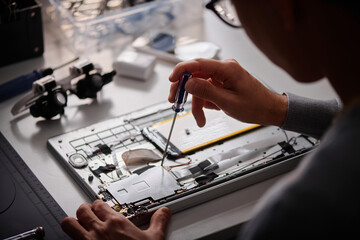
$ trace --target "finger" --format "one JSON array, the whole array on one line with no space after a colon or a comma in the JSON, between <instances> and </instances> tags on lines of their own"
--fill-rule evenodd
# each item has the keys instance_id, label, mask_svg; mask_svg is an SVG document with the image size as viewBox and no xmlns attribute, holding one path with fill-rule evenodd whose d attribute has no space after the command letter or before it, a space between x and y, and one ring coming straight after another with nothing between
<instances>
[{"instance_id":1,"label":"finger","mask_svg":"<svg viewBox=\"0 0 360 240\"><path fill-rule=\"evenodd\" d=\"M207 101L204 100L204 108L216 110L220 110L220 108L215 104L211 102Z\"/></svg>"},{"instance_id":2,"label":"finger","mask_svg":"<svg viewBox=\"0 0 360 240\"><path fill-rule=\"evenodd\" d=\"M227 90L214 86L213 84L206 80L197 78L192 78L190 79L189 79L185 86L186 91L194 96L211 102L219 106L226 104L227 99L229 94Z\"/></svg>"},{"instance_id":3,"label":"finger","mask_svg":"<svg viewBox=\"0 0 360 240\"><path fill-rule=\"evenodd\" d=\"M198 126L201 127L202 127L206 124L206 120L205 115L203 109L204 104L204 100L201 99L195 96L193 96L192 101L192 113L196 121Z\"/></svg>"},{"instance_id":4,"label":"finger","mask_svg":"<svg viewBox=\"0 0 360 240\"><path fill-rule=\"evenodd\" d=\"M176 83L172 83L170 87L170 91L169 95L168 100L170 103L174 103L175 99L176 92L178 84L178 82L174 82Z\"/></svg>"},{"instance_id":5,"label":"finger","mask_svg":"<svg viewBox=\"0 0 360 240\"><path fill-rule=\"evenodd\" d=\"M85 239L88 234L89 234L81 225L76 219L69 217L67 217L63 219L61 223L61 227L65 233L71 237L73 239Z\"/></svg>"},{"instance_id":6,"label":"finger","mask_svg":"<svg viewBox=\"0 0 360 240\"><path fill-rule=\"evenodd\" d=\"M105 221L111 216L115 214L117 214L110 206L101 200L95 200L91 206L92 210L95 214L101 221Z\"/></svg>"},{"instance_id":7,"label":"finger","mask_svg":"<svg viewBox=\"0 0 360 240\"><path fill-rule=\"evenodd\" d=\"M150 225L147 231L153 233L150 235L157 236L154 238L163 239L164 239L167 228L171 217L171 212L169 208L164 207L159 209L153 214L153 215L150 221Z\"/></svg>"},{"instance_id":8,"label":"finger","mask_svg":"<svg viewBox=\"0 0 360 240\"><path fill-rule=\"evenodd\" d=\"M169 77L170 82L174 82L178 81L184 72L189 72L193 74L195 76L199 76L203 78L208 78L212 76L216 73L219 72L223 65L220 65L221 61L212 59L196 59L184 62L183 62L176 65L173 71Z\"/></svg>"},{"instance_id":9,"label":"finger","mask_svg":"<svg viewBox=\"0 0 360 240\"><path fill-rule=\"evenodd\" d=\"M223 87L223 82L215 81L212 79L211 78L207 79L208 82L219 88L223 88L224 86Z\"/></svg>"},{"instance_id":10,"label":"finger","mask_svg":"<svg viewBox=\"0 0 360 240\"><path fill-rule=\"evenodd\" d=\"M92 210L90 204L82 204L78 209L76 213L78 220L84 227L88 230L95 228L97 226L101 225L101 223L99 219Z\"/></svg>"}]
</instances>

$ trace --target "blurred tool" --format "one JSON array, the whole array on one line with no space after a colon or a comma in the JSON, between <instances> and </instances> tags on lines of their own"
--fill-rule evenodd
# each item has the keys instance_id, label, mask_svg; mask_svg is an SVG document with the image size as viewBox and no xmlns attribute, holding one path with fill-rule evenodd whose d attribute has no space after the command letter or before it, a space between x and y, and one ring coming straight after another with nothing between
<instances>
[{"instance_id":1,"label":"blurred tool","mask_svg":"<svg viewBox=\"0 0 360 240\"><path fill-rule=\"evenodd\" d=\"M102 89L102 87L112 81L113 76L117 73L113 71L103 74L101 74L102 70L100 66L92 63L87 59L81 59L69 68L70 75L57 81L53 75L46 76L36 81L32 84L32 90L16 103L11 110L11 114L15 115L29 108L32 116L37 117L42 117L49 119L59 114L61 115L64 113L64 109L67 105L67 95L70 93L75 94L79 99L91 98L95 99L97 97L97 93Z\"/></svg>"},{"instance_id":2,"label":"blurred tool","mask_svg":"<svg viewBox=\"0 0 360 240\"><path fill-rule=\"evenodd\" d=\"M170 140L173 129L177 115L178 112L182 112L184 109L184 104L186 103L188 94L185 90L185 86L188 80L192 77L192 73L185 72L183 74L179 80L177 90L175 97L175 101L172 107L172 108L175 112L167 141L161 163L161 167L163 164L164 160L167 155L167 150Z\"/></svg>"},{"instance_id":3,"label":"blurred tool","mask_svg":"<svg viewBox=\"0 0 360 240\"><path fill-rule=\"evenodd\" d=\"M136 38L132 44L132 47L138 51L156 56L157 58L175 63L190 60L196 58L205 58L212 59L216 58L221 49L215 44L211 42L203 41L187 36L176 36L170 33L154 31L150 31Z\"/></svg>"},{"instance_id":4,"label":"blurred tool","mask_svg":"<svg viewBox=\"0 0 360 240\"><path fill-rule=\"evenodd\" d=\"M1 85L0 86L0 102L4 101L19 94L31 89L33 82L46 76L53 74L54 71L63 67L79 59L79 57L76 57L76 58L54 68L47 68L34 70L33 72L16 78L9 81Z\"/></svg>"},{"instance_id":5,"label":"blurred tool","mask_svg":"<svg viewBox=\"0 0 360 240\"><path fill-rule=\"evenodd\" d=\"M41 227L36 227L36 228L14 236L4 239L5 240L20 240L31 239L40 240L44 238L45 233L44 228L40 226Z\"/></svg>"},{"instance_id":6,"label":"blurred tool","mask_svg":"<svg viewBox=\"0 0 360 240\"><path fill-rule=\"evenodd\" d=\"M96 0L98 1L90 0L80 0L82 1L74 0L64 0L58 2L62 3L63 7L71 13L75 18L77 20L82 21L80 20L93 19L97 17L104 15L110 12L113 13L117 11L125 10L127 8L140 5L145 3L155 1L153 0Z\"/></svg>"}]
</instances>

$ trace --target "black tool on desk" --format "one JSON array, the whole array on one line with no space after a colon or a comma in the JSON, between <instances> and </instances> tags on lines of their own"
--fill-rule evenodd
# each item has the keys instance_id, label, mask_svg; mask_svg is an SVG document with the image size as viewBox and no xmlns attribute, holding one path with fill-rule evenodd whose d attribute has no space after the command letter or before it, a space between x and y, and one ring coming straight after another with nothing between
<instances>
[{"instance_id":1,"label":"black tool on desk","mask_svg":"<svg viewBox=\"0 0 360 240\"><path fill-rule=\"evenodd\" d=\"M63 218L67 216L65 213L18 154L6 139L0 131L0 189L1 193L0 204L0 239L12 237L26 232L30 229L35 229L41 225L46 233L43 239L69 239L65 233L61 230L60 223Z\"/></svg>"},{"instance_id":2,"label":"black tool on desk","mask_svg":"<svg viewBox=\"0 0 360 240\"><path fill-rule=\"evenodd\" d=\"M53 74L54 71L63 67L79 59L79 57L76 57L76 58L69 61L61 65L51 68L37 69L32 72L31 73L20 76L5 83L0 85L0 102L2 102L19 94L31 89L33 82L46 76Z\"/></svg>"},{"instance_id":3,"label":"black tool on desk","mask_svg":"<svg viewBox=\"0 0 360 240\"><path fill-rule=\"evenodd\" d=\"M97 65L92 63L87 59L78 60L69 70L71 75L60 80L56 81L55 77L51 75L43 77L32 84L32 90L16 103L11 110L12 114L15 115L29 108L32 116L37 117L42 117L49 119L59 114L64 114L64 109L67 105L67 92L74 94L80 99L91 98L96 98L98 93L102 88L105 85L112 81L113 76L117 73L113 71L101 75L102 69Z\"/></svg>"},{"instance_id":4,"label":"black tool on desk","mask_svg":"<svg viewBox=\"0 0 360 240\"><path fill-rule=\"evenodd\" d=\"M44 228L40 226L33 229L16 235L11 237L6 238L3 240L24 240L29 239L40 240L44 239L45 233Z\"/></svg>"}]
</instances>

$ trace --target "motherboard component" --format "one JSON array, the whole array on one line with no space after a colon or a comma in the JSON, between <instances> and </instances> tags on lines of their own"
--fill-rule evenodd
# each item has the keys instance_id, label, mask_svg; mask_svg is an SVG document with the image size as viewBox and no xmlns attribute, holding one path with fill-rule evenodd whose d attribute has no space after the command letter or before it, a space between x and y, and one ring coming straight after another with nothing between
<instances>
[{"instance_id":1,"label":"motherboard component","mask_svg":"<svg viewBox=\"0 0 360 240\"><path fill-rule=\"evenodd\" d=\"M69 156L69 163L75 168L82 168L87 166L88 164L87 160L85 158L82 154L79 153L75 153Z\"/></svg>"},{"instance_id":2,"label":"motherboard component","mask_svg":"<svg viewBox=\"0 0 360 240\"><path fill-rule=\"evenodd\" d=\"M130 150L125 152L122 154L122 158L127 166L131 166L142 165L161 160L161 158L153 151L149 149L133 149L135 150L130 149Z\"/></svg>"},{"instance_id":3,"label":"motherboard component","mask_svg":"<svg viewBox=\"0 0 360 240\"><path fill-rule=\"evenodd\" d=\"M174 194L176 190L180 188L178 183L168 171L161 167L155 167L148 170L140 175L132 175L129 177L120 181L116 184L109 186L107 189L116 200L120 204L133 203L150 197L154 200L158 200Z\"/></svg>"}]
</instances>

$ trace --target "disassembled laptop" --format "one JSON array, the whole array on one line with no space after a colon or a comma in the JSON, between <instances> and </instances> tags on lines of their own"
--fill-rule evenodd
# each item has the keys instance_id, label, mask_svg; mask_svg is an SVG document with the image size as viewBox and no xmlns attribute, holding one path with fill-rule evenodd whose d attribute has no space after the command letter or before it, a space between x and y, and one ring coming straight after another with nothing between
<instances>
[{"instance_id":1,"label":"disassembled laptop","mask_svg":"<svg viewBox=\"0 0 360 240\"><path fill-rule=\"evenodd\" d=\"M188 144L196 146L187 152L175 144L177 138L171 143L163 166L159 165L165 145L166 139L157 126L172 117L173 112L169 103L164 102L83 128L50 138L48 142L48 148L71 174L92 200L101 199L107 203L115 210L130 218L139 217L162 206L168 206L173 213L242 188L288 171L294 168L302 157L317 145L318 140L294 132L284 131L276 127L254 126L244 133L226 134L222 138L207 139L206 131L211 138L213 133L225 130L226 126L220 129L208 122L203 131L206 144L199 144L195 141L184 141ZM183 126L179 120L176 131L182 132L185 137L193 138L193 127ZM188 116L191 103L186 103L184 112L180 114L179 118Z\"/></svg>"}]
</instances>

